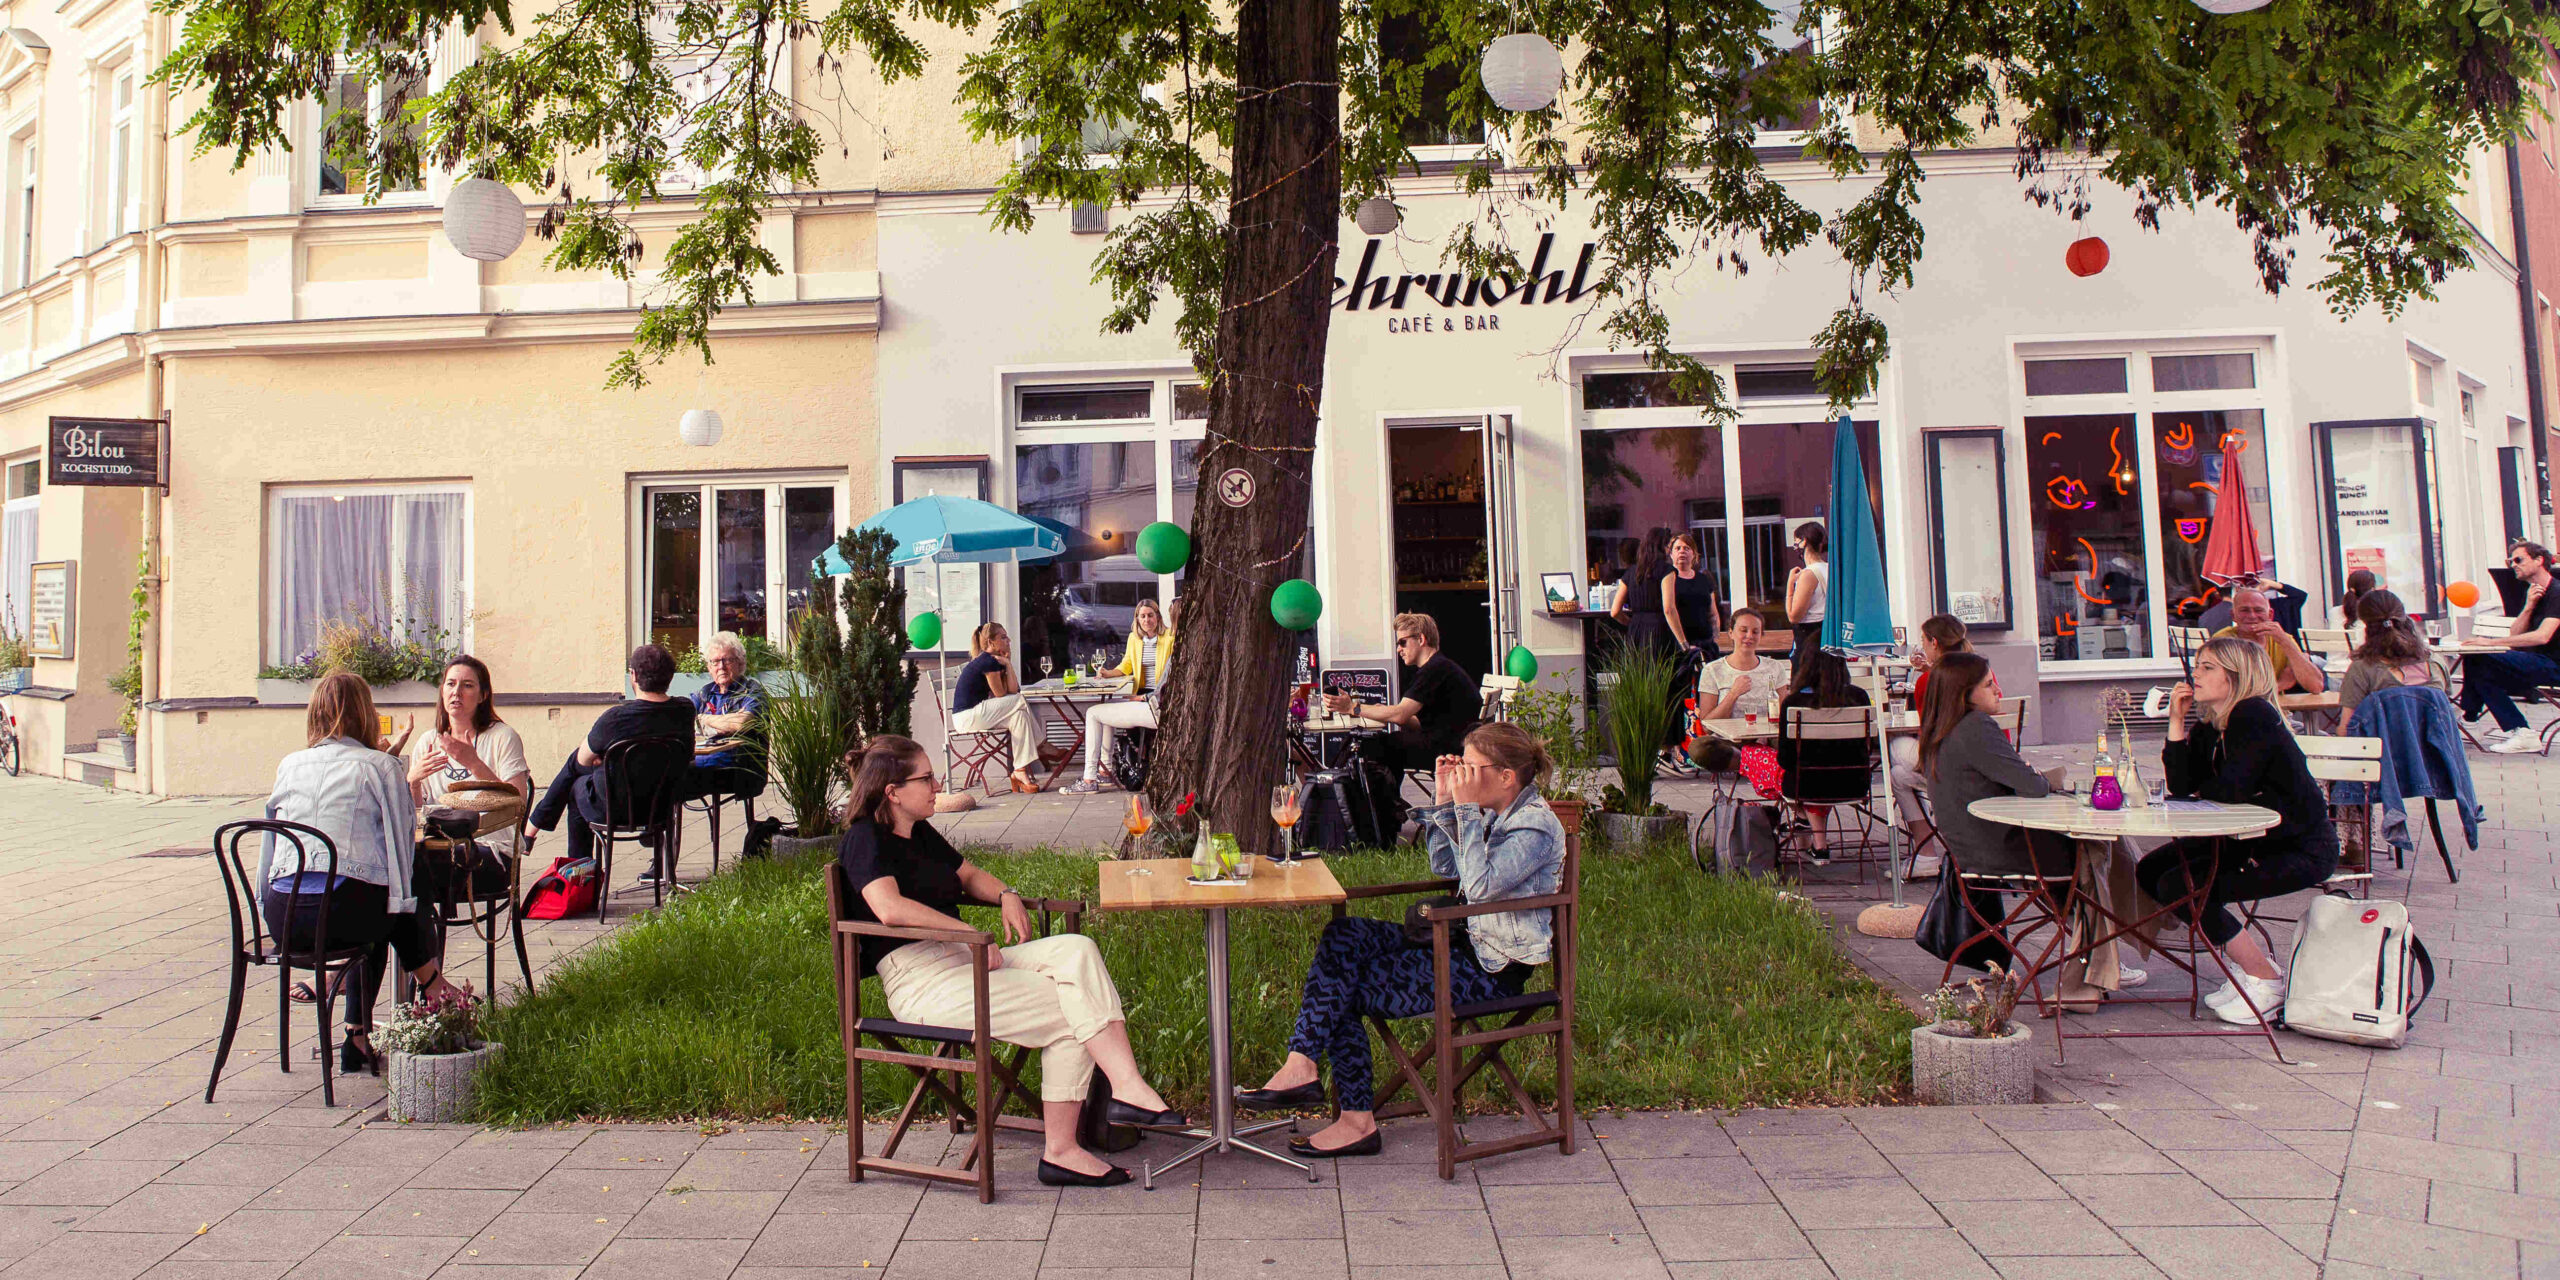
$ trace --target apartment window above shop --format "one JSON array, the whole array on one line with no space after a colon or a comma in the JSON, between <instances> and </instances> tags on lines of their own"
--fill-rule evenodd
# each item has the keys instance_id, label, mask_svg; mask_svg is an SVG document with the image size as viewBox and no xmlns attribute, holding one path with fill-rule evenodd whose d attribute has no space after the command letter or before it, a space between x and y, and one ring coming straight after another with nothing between
<instances>
[{"instance_id":1,"label":"apartment window above shop","mask_svg":"<svg viewBox=\"0 0 2560 1280\"><path fill-rule=\"evenodd\" d=\"M467 648L471 595L471 494L463 484L420 483L353 486L277 487L269 490L267 520L268 622L264 657L269 667L309 668L332 639L380 645L415 644L433 650Z\"/></svg>"},{"instance_id":2,"label":"apartment window above shop","mask_svg":"<svg viewBox=\"0 0 2560 1280\"><path fill-rule=\"evenodd\" d=\"M1820 32L1800 33L1795 29L1803 8L1801 0L1771 0L1769 21L1762 31L1778 52L1746 78L1757 80L1771 68L1790 61L1811 56ZM1819 111L1816 102L1791 103L1781 114L1766 114L1756 121L1760 146L1801 145L1817 123Z\"/></svg>"},{"instance_id":3,"label":"apartment window above shop","mask_svg":"<svg viewBox=\"0 0 2560 1280\"><path fill-rule=\"evenodd\" d=\"M136 155L136 70L129 63L113 71L107 92L105 182L106 215L103 226L109 238L136 229L140 223L138 190L134 178L138 163Z\"/></svg>"},{"instance_id":4,"label":"apartment window above shop","mask_svg":"<svg viewBox=\"0 0 2560 1280\"><path fill-rule=\"evenodd\" d=\"M2058 663L2153 659L2167 655L2163 628L2194 617L2220 592L2216 584L2241 569L2279 576L2267 457L2265 412L2255 353L2175 351L2033 357L2022 362L2028 410L2023 420L2032 577L2041 658ZM2208 562L2221 521L2246 519L2261 553L2257 563L2245 566ZM1961 503L1954 514L1938 513L1942 541L1972 536Z\"/></svg>"},{"instance_id":5,"label":"apartment window above shop","mask_svg":"<svg viewBox=\"0 0 2560 1280\"><path fill-rule=\"evenodd\" d=\"M37 275L38 167L38 147L35 124L31 121L23 131L9 138L7 156L7 204L0 222L5 222L5 250L0 250L0 275L6 275L0 286L13 291L31 284Z\"/></svg>"},{"instance_id":6,"label":"apartment window above shop","mask_svg":"<svg viewBox=\"0 0 2560 1280\"><path fill-rule=\"evenodd\" d=\"M429 92L428 77L414 73L387 81L367 79L359 70L341 64L330 78L329 87L318 106L308 154L313 207L350 207L364 205L373 185L369 156L340 154L335 140L341 128L355 115L371 121L374 131L394 130L414 141L421 135L406 107ZM383 183L382 204L425 203L429 198L420 175Z\"/></svg>"},{"instance_id":7,"label":"apartment window above shop","mask_svg":"<svg viewBox=\"0 0 2560 1280\"><path fill-rule=\"evenodd\" d=\"M1435 64L1427 63L1437 41L1420 14L1409 13L1382 17L1379 21L1379 46L1382 66L1393 74L1411 75L1418 69L1421 81L1417 114L1403 122L1402 139L1420 161L1470 160L1479 154L1488 138L1483 117L1492 104L1482 91L1474 59L1453 59ZM1463 92L1477 103L1471 119L1462 119L1451 98Z\"/></svg>"}]
</instances>

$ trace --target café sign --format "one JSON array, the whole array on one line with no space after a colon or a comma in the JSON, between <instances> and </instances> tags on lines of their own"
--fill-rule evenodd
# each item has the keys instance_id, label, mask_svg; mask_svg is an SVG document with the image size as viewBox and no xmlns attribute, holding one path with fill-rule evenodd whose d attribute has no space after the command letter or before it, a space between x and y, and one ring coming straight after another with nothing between
<instances>
[{"instance_id":1,"label":"caf\u00e9 sign","mask_svg":"<svg viewBox=\"0 0 2560 1280\"><path fill-rule=\"evenodd\" d=\"M49 419L47 485L60 486L168 487L168 423L160 419L115 419L54 416Z\"/></svg>"}]
</instances>

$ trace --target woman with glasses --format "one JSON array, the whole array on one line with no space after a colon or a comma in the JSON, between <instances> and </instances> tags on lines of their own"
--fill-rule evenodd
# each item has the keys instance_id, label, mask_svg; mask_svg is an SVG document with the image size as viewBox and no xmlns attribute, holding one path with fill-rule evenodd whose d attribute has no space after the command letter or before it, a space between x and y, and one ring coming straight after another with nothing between
<instances>
[{"instance_id":1,"label":"woman with glasses","mask_svg":"<svg viewBox=\"0 0 2560 1280\"><path fill-rule=\"evenodd\" d=\"M1120 998L1093 939L1073 932L1035 939L1022 897L999 878L965 860L931 824L937 789L929 755L911 738L883 734L867 742L855 766L838 861L856 896L845 907L853 920L904 928L973 930L957 913L964 900L998 903L1006 945L989 951L986 996L989 1031L999 1040L1041 1050L1044 1147L1037 1178L1051 1186L1115 1186L1131 1181L1131 1175L1080 1146L1077 1126L1092 1074L1098 1067L1112 1084L1111 1124L1181 1126L1186 1123L1140 1075L1127 1035ZM859 977L878 976L892 1018L922 1025L965 1026L973 1022L976 998L970 950L961 944L863 937Z\"/></svg>"},{"instance_id":2,"label":"woman with glasses","mask_svg":"<svg viewBox=\"0 0 2560 1280\"><path fill-rule=\"evenodd\" d=\"M2476 655L2465 659L2460 704L2465 720L2475 722L2485 709L2494 718L2499 732L2481 739L2491 752L2522 753L2540 750L2540 740L2516 705L2515 696L2560 683L2560 592L2553 592L2552 551L2528 540L2511 545L2507 562L2528 592L2508 635L2500 637L2473 636L2471 644L2503 646L2508 652Z\"/></svg>"},{"instance_id":3,"label":"woman with glasses","mask_svg":"<svg viewBox=\"0 0 2560 1280\"><path fill-rule=\"evenodd\" d=\"M2274 703L2276 678L2263 646L2254 640L2226 636L2206 642L2192 661L2192 684L2182 681L2171 689L2164 766L2170 794L2265 807L2279 814L2278 825L2255 839L2181 838L2141 858L2135 878L2152 900L2167 903L2186 898L2209 866L2213 877L2197 914L2205 935L2236 977L2205 999L2221 1019L2238 1024L2255 1024L2282 1006L2285 988L2281 973L2256 937L2245 930L2227 904L2278 897L2320 885L2335 871L2340 851L2325 796L2309 771L2305 756Z\"/></svg>"}]
</instances>

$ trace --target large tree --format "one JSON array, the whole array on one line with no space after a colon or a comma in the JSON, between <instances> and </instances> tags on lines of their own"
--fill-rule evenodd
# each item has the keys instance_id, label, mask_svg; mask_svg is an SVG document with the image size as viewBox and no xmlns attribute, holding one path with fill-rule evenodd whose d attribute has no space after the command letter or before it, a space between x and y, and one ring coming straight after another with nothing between
<instances>
[{"instance_id":1,"label":"large tree","mask_svg":"<svg viewBox=\"0 0 2560 1280\"><path fill-rule=\"evenodd\" d=\"M379 116L358 105L333 120L326 145L375 192L427 165L503 179L549 200L541 225L553 266L631 275L642 256L630 215L681 167L708 175L694 220L666 247L661 301L645 310L609 377L628 384L688 345L708 357L711 318L780 269L759 242L759 217L782 193L815 184L822 150L883 139L823 136L835 106L794 103L772 71L787 39L816 45L826 78L917 76L941 28L981 29L956 108L982 140L1022 140L986 211L1005 230L1079 201L1126 208L1093 263L1108 331L1129 332L1169 307L1174 332L1212 383L1203 476L1242 466L1260 482L1251 506L1201 505L1180 680L1172 688L1151 787L1163 796L1201 790L1219 827L1258 832L1264 791L1279 773L1287 641L1265 608L1270 586L1292 574L1306 529L1336 240L1343 213L1413 171L1406 126L1426 118L1509 135L1508 161L1489 148L1463 174L1476 211L1441 246L1450 262L1481 275L1522 274L1507 234L1524 207L1586 202L1598 245L1589 315L1613 345L1642 351L1723 413L1724 389L1676 349L1658 295L1672 272L1700 262L1737 272L1823 241L1840 263L1841 304L1815 341L1818 379L1837 405L1871 389L1888 340L1867 299L1911 284L1921 253L1925 158L1998 129L2013 133L2023 193L2069 217L2114 198L2150 224L2166 209L2221 207L2254 241L2254 268L2270 292L2288 283L2299 248L2319 259L2317 286L2338 309L2397 308L2469 262L2466 226L2452 204L2468 148L2516 135L2558 22L2547 0L2279 0L2256 13L2216 17L2186 0L1808 0L1786 22L1763 0L910 0L571 0L521 16L490 0L158 0L186 20L163 74L187 96L199 145L248 156L288 144L285 109L350 71L385 85ZM1568 50L1568 85L1556 108L1512 116L1494 110L1473 75L1485 44L1511 29L1537 30ZM1761 125L1809 122L1805 153L1839 176L1863 175L1863 195L1826 217L1765 169ZM427 91L434 34L490 22L512 34ZM1098 160L1087 143L1094 123L1122 141Z\"/></svg>"}]
</instances>

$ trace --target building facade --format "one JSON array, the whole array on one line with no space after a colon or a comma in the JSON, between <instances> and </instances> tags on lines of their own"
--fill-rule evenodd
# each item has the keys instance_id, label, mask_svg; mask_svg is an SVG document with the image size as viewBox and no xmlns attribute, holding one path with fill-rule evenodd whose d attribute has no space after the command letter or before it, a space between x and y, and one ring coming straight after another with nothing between
<instances>
[{"instance_id":1,"label":"building facade","mask_svg":"<svg viewBox=\"0 0 2560 1280\"><path fill-rule=\"evenodd\" d=\"M721 629L781 639L796 576L787 572L868 511L877 486L873 335L880 310L869 157L831 154L819 189L791 194L766 219L763 239L789 273L717 323L717 366L671 359L640 392L605 390L606 367L655 293L654 264L690 207L680 195L633 214L650 254L634 282L548 270L537 238L496 264L464 259L440 233L445 176L367 203L361 178L319 158L320 104L294 108L295 147L237 168L170 131L192 108L144 82L171 40L171 19L134 0L81 0L0 35L0 475L7 479L0 559L12 628L49 630L29 688L6 698L31 770L163 793L263 792L279 755L301 746L308 681L289 678L332 628L475 653L492 666L502 709L544 771L624 689L623 656L644 638L686 650ZM48 433L57 417L167 419L166 493L47 482ZM138 582L150 613L140 627L139 755L129 768L95 745L117 729ZM432 719L430 689L404 683L378 691L387 714ZM718 412L726 431L710 448L682 444L677 421L693 408ZM436 50L439 75L499 33L449 31ZM349 80L332 100L380 89Z\"/></svg>"}]
</instances>

